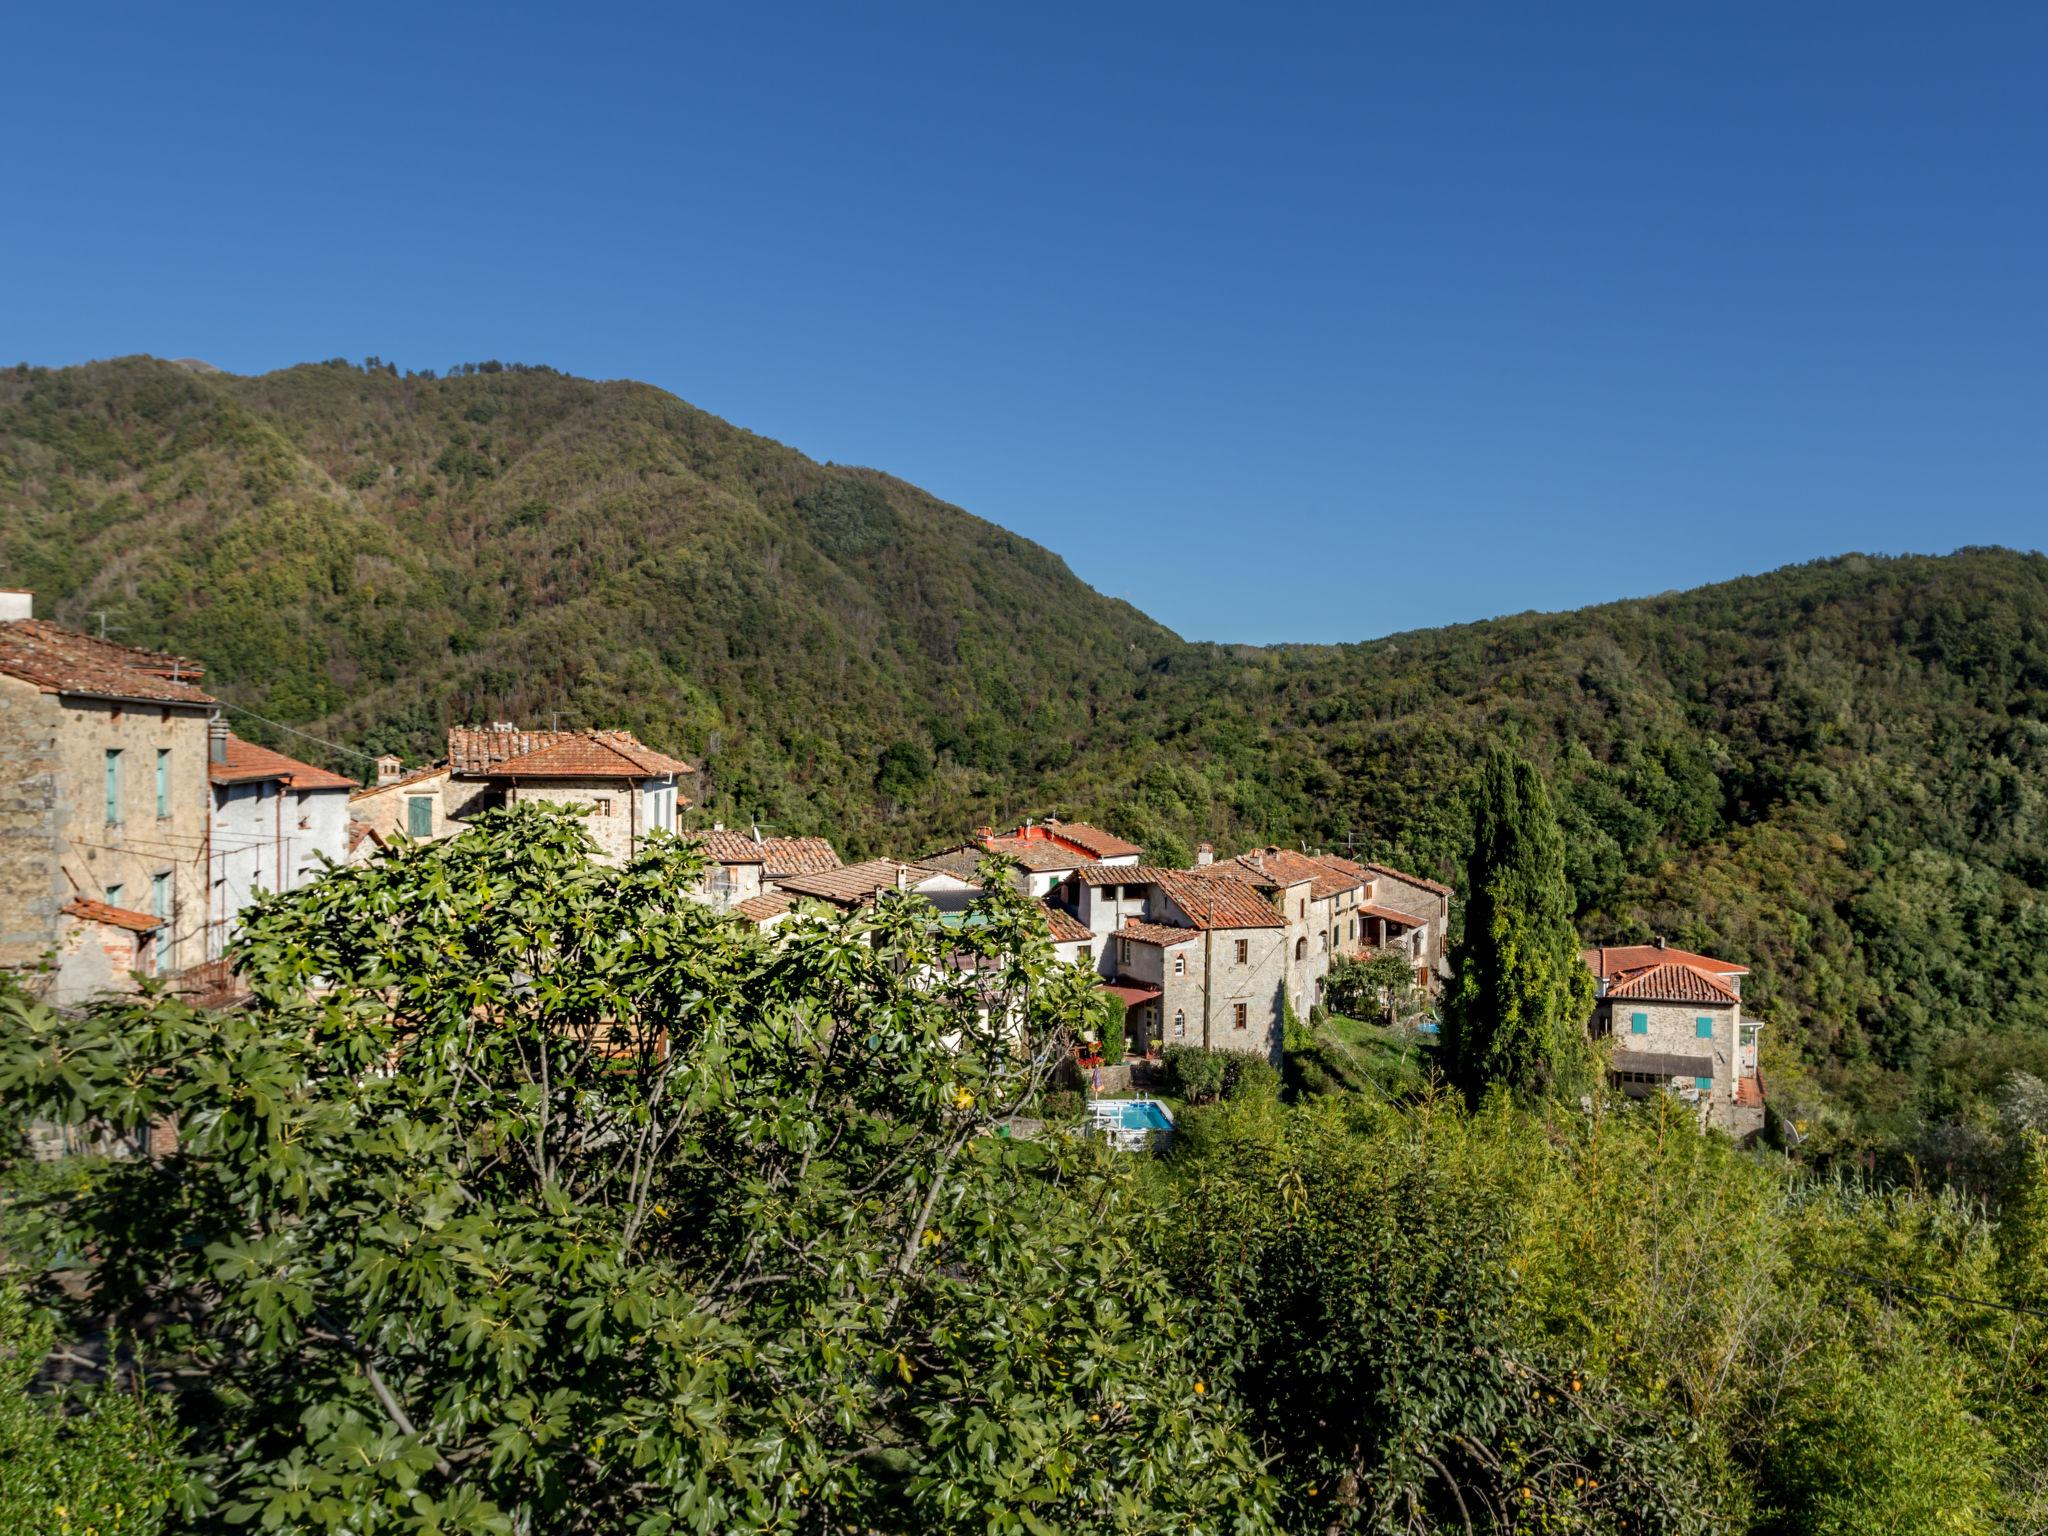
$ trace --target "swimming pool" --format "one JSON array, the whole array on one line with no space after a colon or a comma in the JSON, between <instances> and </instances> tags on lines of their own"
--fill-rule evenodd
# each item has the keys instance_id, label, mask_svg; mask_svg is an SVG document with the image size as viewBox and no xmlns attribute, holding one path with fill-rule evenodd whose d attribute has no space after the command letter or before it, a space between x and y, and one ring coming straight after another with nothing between
<instances>
[{"instance_id":1,"label":"swimming pool","mask_svg":"<svg viewBox=\"0 0 2048 1536\"><path fill-rule=\"evenodd\" d=\"M1115 1128L1128 1131L1163 1131L1171 1129L1173 1122L1164 1105L1154 1100L1108 1100L1096 1102L1093 1108L1097 1117Z\"/></svg>"}]
</instances>

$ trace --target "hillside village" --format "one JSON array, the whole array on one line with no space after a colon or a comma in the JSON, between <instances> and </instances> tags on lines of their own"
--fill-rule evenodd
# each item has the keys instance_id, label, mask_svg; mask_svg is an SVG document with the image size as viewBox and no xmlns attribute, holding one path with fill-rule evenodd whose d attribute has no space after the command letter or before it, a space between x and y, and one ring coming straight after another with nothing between
<instances>
[{"instance_id":1,"label":"hillside village","mask_svg":"<svg viewBox=\"0 0 2048 1536\"><path fill-rule=\"evenodd\" d=\"M1095 825L1045 816L1002 831L986 825L941 849L843 864L830 839L680 825L692 765L648 747L626 730L528 729L509 722L448 727L440 761L413 769L386 755L366 785L235 736L197 663L76 632L33 617L33 594L13 589L0 599L0 966L22 973L39 996L61 1008L153 977L210 1004L233 1002L236 984L225 958L240 914L260 892L294 890L332 865L367 860L399 842L454 837L486 809L536 801L578 809L600 860L622 863L658 834L694 839L707 862L690 896L770 934L811 907L853 913L895 894L926 898L942 913L965 910L993 865L1040 908L1056 955L1091 972L1125 1010L1124 1061L1084 1055L1075 1065L1100 1092L1139 1086L1172 1046L1280 1059L1286 1021L1320 1013L1335 964L1398 955L1427 1009L1447 981L1451 888L1387 865L1304 848L1260 847L1223 857L1204 843L1187 869L1147 863L1144 849ZM1658 944L1587 949L1598 992L1590 1032L1608 1042L1611 1082L1633 1096L1668 1090L1697 1105L1703 1121L1745 1136L1762 1126L1756 1023L1741 1012L1742 965Z\"/></svg>"}]
</instances>

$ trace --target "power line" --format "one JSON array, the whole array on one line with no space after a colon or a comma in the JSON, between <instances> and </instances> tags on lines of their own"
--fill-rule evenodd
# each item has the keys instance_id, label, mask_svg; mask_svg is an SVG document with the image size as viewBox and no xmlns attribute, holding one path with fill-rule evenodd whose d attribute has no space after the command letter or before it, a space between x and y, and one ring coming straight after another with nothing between
<instances>
[{"instance_id":1,"label":"power line","mask_svg":"<svg viewBox=\"0 0 2048 1536\"><path fill-rule=\"evenodd\" d=\"M276 729L327 748L332 751L375 765L376 756L353 748L343 746L265 717L245 707L224 699L217 699L222 706Z\"/></svg>"}]
</instances>

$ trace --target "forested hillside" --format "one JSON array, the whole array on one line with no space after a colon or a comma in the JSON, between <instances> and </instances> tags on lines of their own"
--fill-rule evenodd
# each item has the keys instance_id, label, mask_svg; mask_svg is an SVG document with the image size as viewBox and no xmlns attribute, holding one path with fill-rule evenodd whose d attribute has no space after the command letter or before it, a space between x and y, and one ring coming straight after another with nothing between
<instances>
[{"instance_id":1,"label":"forested hillside","mask_svg":"<svg viewBox=\"0 0 2048 1536\"><path fill-rule=\"evenodd\" d=\"M496 717L623 725L703 763L702 813L831 835L850 853L915 851L987 818L1056 810L1095 817L1175 860L1200 836L1345 845L1455 879L1468 833L1466 785L1484 743L1512 739L1552 776L1564 817L1581 931L1594 940L1656 933L1752 964L1773 1092L1823 1144L1933 1147L1925 1127L1972 1114L2014 1070L2048 1071L2048 560L1999 550L1895 561L1854 556L1671 596L1410 634L1354 646L1253 648L1188 643L1081 583L1049 552L875 472L820 465L646 387L487 365L438 379L332 362L248 379L134 359L67 370L0 373L0 584L37 587L46 614L198 655L227 699L359 747L425 756L448 721ZM1362 628L1379 572L1356 572Z\"/></svg>"}]
</instances>

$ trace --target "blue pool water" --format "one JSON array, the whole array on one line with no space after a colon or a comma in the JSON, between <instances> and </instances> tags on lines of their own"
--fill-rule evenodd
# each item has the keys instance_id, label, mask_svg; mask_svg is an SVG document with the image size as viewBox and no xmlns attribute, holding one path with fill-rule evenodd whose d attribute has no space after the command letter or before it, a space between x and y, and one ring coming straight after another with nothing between
<instances>
[{"instance_id":1,"label":"blue pool water","mask_svg":"<svg viewBox=\"0 0 2048 1536\"><path fill-rule=\"evenodd\" d=\"M1133 1131L1154 1131L1170 1129L1172 1122L1163 1106L1153 1101L1110 1101L1100 1107L1115 1111L1115 1122L1121 1129Z\"/></svg>"}]
</instances>

